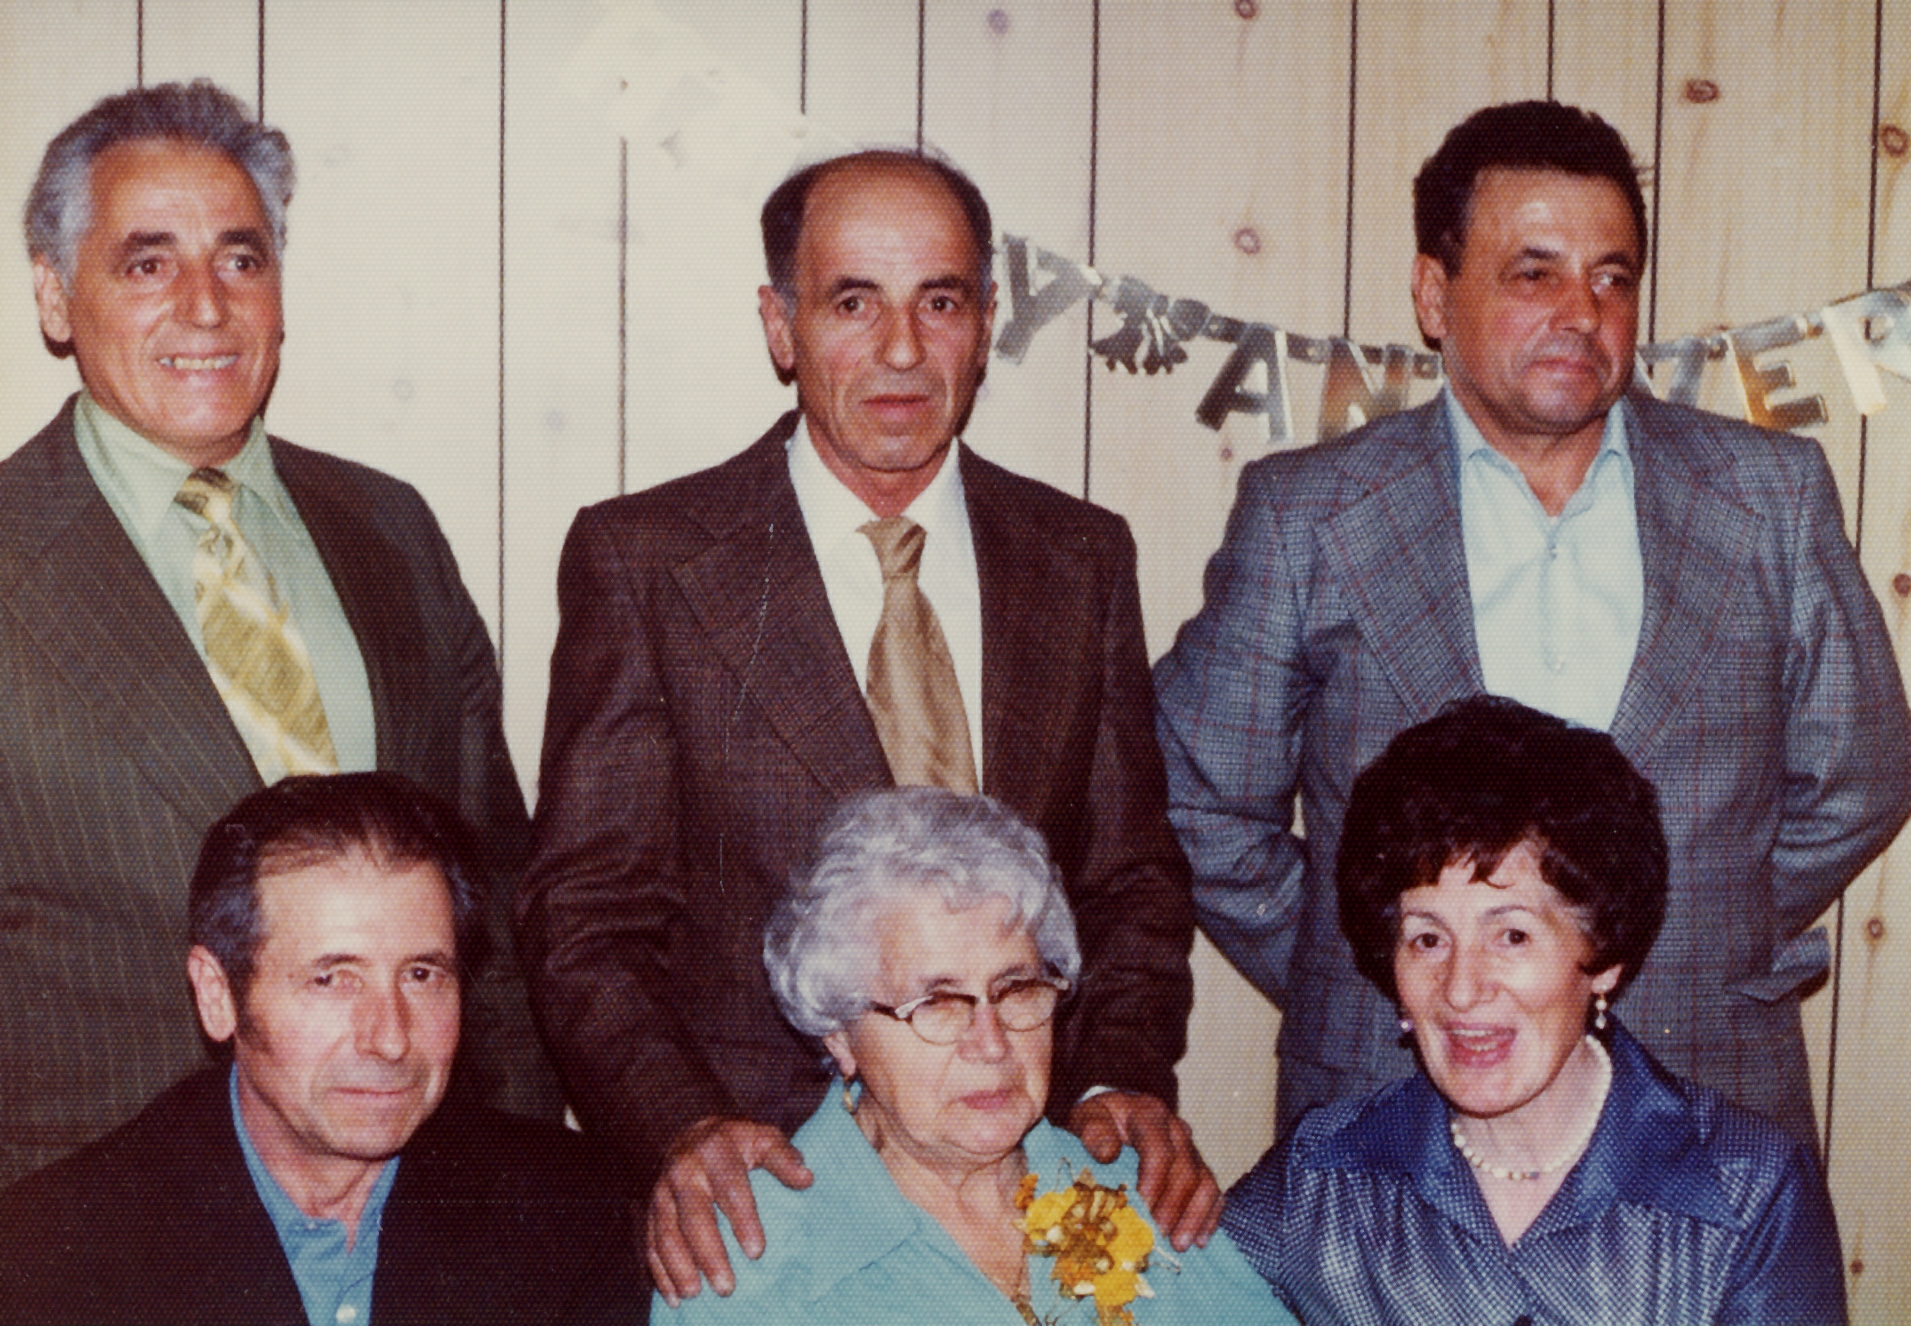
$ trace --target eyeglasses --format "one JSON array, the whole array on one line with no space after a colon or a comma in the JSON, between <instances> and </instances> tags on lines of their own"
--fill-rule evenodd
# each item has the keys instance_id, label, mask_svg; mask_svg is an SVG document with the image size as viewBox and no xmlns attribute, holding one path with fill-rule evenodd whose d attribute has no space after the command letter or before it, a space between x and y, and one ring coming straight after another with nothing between
<instances>
[{"instance_id":1,"label":"eyeglasses","mask_svg":"<svg viewBox=\"0 0 1911 1326\"><path fill-rule=\"evenodd\" d=\"M956 1043L972 1028L981 996L957 991L938 990L893 1007L871 1002L870 1010L908 1024L923 1041L942 1047ZM1009 979L994 987L985 999L1004 1028L1014 1031L1030 1031L1048 1022L1053 1016L1063 995L1070 989L1070 981L1057 975Z\"/></svg>"}]
</instances>

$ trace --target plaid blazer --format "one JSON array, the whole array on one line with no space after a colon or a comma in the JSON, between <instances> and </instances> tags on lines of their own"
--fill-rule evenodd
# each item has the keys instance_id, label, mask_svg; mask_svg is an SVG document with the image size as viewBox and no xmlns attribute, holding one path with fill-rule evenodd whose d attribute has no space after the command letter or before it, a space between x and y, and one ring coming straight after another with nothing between
<instances>
[{"instance_id":1,"label":"plaid blazer","mask_svg":"<svg viewBox=\"0 0 1911 1326\"><path fill-rule=\"evenodd\" d=\"M1633 394L1624 400L1644 573L1641 638L1611 730L1620 748L1658 787L1671 853L1668 913L1660 939L1621 1003L1628 1024L1667 1067L1812 1136L1812 1108L1798 1010L1799 987L1824 969L1824 950L1793 943L1911 814L1911 718L1881 613L1845 536L1835 484L1817 444ZM1389 1006L1357 973L1338 926L1332 867L1351 780L1398 732L1483 687L1462 542L1454 443L1438 400L1323 445L1269 456L1245 467L1224 542L1207 569L1204 605L1157 666L1158 726L1170 779L1171 815L1194 867L1197 911L1206 933L1283 1009L1279 1111L1283 1128L1309 1105L1407 1075L1413 1066ZM1294 832L1297 790L1306 836Z\"/></svg>"},{"instance_id":2,"label":"plaid blazer","mask_svg":"<svg viewBox=\"0 0 1911 1326\"><path fill-rule=\"evenodd\" d=\"M0 1185L127 1120L155 1094L206 1060L184 973L187 889L205 830L261 781L192 641L88 472L73 438L71 401L48 427L0 465L0 937ZM414 489L374 470L272 439L274 465L324 561L364 659L373 700L378 767L404 773L450 802L479 828L494 876L507 885L528 846L525 808L502 736L499 675L489 638L430 510ZM555 1084L539 1059L520 983L507 956L478 987L475 1025L466 1026L472 1069L510 1078L512 1104L555 1107ZM500 895L497 938L509 939Z\"/></svg>"}]
</instances>

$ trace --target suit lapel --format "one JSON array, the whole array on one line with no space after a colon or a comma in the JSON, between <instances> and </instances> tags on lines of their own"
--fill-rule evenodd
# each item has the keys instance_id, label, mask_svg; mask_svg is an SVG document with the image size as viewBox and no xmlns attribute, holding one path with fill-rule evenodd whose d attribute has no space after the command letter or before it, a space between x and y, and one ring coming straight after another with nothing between
<instances>
[{"instance_id":1,"label":"suit lapel","mask_svg":"<svg viewBox=\"0 0 1911 1326\"><path fill-rule=\"evenodd\" d=\"M1753 560L1762 534L1763 518L1730 500L1706 476L1733 463L1729 447L1702 426L1673 429L1649 401L1629 401L1628 434L1634 461L1635 504L1643 567L1643 607L1640 640L1612 727L1613 738L1635 763L1642 763L1685 701L1705 681L1705 665L1734 597L1734 588Z\"/></svg>"},{"instance_id":2,"label":"suit lapel","mask_svg":"<svg viewBox=\"0 0 1911 1326\"><path fill-rule=\"evenodd\" d=\"M400 548L383 537L361 505L370 500L368 493L341 491L314 471L319 458L276 437L272 441L275 468L315 545L357 642L371 692L378 768L408 770L420 767L403 746L410 736L428 737L423 725L405 719L426 711L433 699L422 692L428 679L424 626L410 580L392 569L416 564L423 550Z\"/></svg>"},{"instance_id":3,"label":"suit lapel","mask_svg":"<svg viewBox=\"0 0 1911 1326\"><path fill-rule=\"evenodd\" d=\"M1321 555L1332 582L1346 597L1345 607L1416 723L1432 715L1453 696L1484 690L1467 573L1451 442L1442 402L1438 400L1402 418L1400 430L1387 431L1345 451L1341 459L1345 476L1367 492L1320 526Z\"/></svg>"},{"instance_id":4,"label":"suit lapel","mask_svg":"<svg viewBox=\"0 0 1911 1326\"><path fill-rule=\"evenodd\" d=\"M829 603L820 568L789 477L783 430L778 429L742 455L721 481L732 501L720 519L706 520L713 540L705 549L673 568L673 577L720 661L743 685L742 701L757 708L797 758L836 797L892 779Z\"/></svg>"},{"instance_id":5,"label":"suit lapel","mask_svg":"<svg viewBox=\"0 0 1911 1326\"><path fill-rule=\"evenodd\" d=\"M84 465L72 437L70 408L58 424L15 460L34 469L20 475L37 506L29 538L37 547L15 545L19 574L1 592L21 632L36 643L52 669L97 713L102 734L119 745L146 781L189 822L210 823L260 784L255 768L192 642Z\"/></svg>"},{"instance_id":6,"label":"suit lapel","mask_svg":"<svg viewBox=\"0 0 1911 1326\"><path fill-rule=\"evenodd\" d=\"M1055 757L1051 726L1075 711L1070 696L1083 682L1076 670L1095 655L1094 646L1079 639L1091 631L1095 611L1093 567L1083 554L1051 541L1046 532L1023 519L1006 491L1008 476L964 447L959 453L977 571L982 632L982 685L981 710L984 790L1038 824L1044 819L1047 797L1056 782L1051 773Z\"/></svg>"}]
</instances>

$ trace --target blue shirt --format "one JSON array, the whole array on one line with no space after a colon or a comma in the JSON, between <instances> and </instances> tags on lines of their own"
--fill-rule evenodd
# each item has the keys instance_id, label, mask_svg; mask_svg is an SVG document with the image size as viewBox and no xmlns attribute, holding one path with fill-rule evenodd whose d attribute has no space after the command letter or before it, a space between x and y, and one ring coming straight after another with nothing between
<instances>
[{"instance_id":1,"label":"blue shirt","mask_svg":"<svg viewBox=\"0 0 1911 1326\"><path fill-rule=\"evenodd\" d=\"M1535 1222L1509 1247L1500 1236L1473 1169L1450 1144L1447 1105L1424 1074L1312 1111L1229 1194L1223 1224L1254 1265L1304 1320L1356 1326L1470 1326L1564 1324L1805 1326L1846 1321L1841 1251L1828 1191L1810 1146L1713 1092L1669 1075L1620 1027L1611 1035L1612 1085L1589 1148Z\"/></svg>"},{"instance_id":2,"label":"blue shirt","mask_svg":"<svg viewBox=\"0 0 1911 1326\"><path fill-rule=\"evenodd\" d=\"M1547 514L1516 465L1488 443L1448 390L1444 398L1457 449L1462 530L1477 646L1486 690L1599 731L1610 728L1636 652L1643 611L1643 572L1623 402L1608 411L1602 442L1581 483L1557 517Z\"/></svg>"},{"instance_id":3,"label":"blue shirt","mask_svg":"<svg viewBox=\"0 0 1911 1326\"><path fill-rule=\"evenodd\" d=\"M396 1156L385 1163L360 1213L355 1243L347 1248L347 1226L340 1220L311 1218L300 1211L265 1166L251 1142L239 1109L236 1064L228 1080L233 1121L251 1178L273 1224L299 1290L311 1326L369 1326L382 1212L400 1164Z\"/></svg>"},{"instance_id":4,"label":"blue shirt","mask_svg":"<svg viewBox=\"0 0 1911 1326\"><path fill-rule=\"evenodd\" d=\"M728 1298L706 1291L672 1311L659 1295L652 1301L652 1326L699 1326L703 1323L808 1326L900 1326L912 1322L1018 1326L1024 1321L1012 1301L981 1273L938 1222L899 1193L881 1160L841 1103L840 1080L793 1139L816 1178L808 1190L790 1190L759 1169L750 1176L767 1243L762 1259L747 1260L724 1222L726 1246L737 1287ZM1293 1322L1225 1235L1218 1232L1208 1246L1179 1254L1159 1239L1144 1278L1157 1296L1130 1304L1138 1326L1204 1326ZM1135 1191L1138 1163L1131 1149L1106 1166L1091 1160L1075 1136L1040 1120L1024 1139L1024 1153L1044 1192L1065 1185L1086 1165L1104 1187L1127 1183L1130 1202L1146 1217L1147 1209ZM1028 1273L1033 1308L1041 1320L1093 1324L1095 1304L1063 1299L1050 1277L1050 1260L1032 1256Z\"/></svg>"}]
</instances>

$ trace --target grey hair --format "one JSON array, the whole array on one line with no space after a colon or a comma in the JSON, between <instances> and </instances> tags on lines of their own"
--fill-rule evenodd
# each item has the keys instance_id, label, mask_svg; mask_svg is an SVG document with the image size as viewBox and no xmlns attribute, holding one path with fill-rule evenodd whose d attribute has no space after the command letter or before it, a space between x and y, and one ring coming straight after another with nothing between
<instances>
[{"instance_id":1,"label":"grey hair","mask_svg":"<svg viewBox=\"0 0 1911 1326\"><path fill-rule=\"evenodd\" d=\"M800 1031L819 1038L841 1030L867 1011L880 957L873 924L891 906L934 898L953 911L967 911L1000 897L1009 903L1011 922L1031 931L1044 964L1073 983L1079 976L1081 959L1075 926L1061 882L1041 835L1003 804L985 796L962 796L940 788L910 787L863 793L842 803L821 826L811 861L797 871L767 925L763 951L771 986L784 1017Z\"/></svg>"},{"instance_id":2,"label":"grey hair","mask_svg":"<svg viewBox=\"0 0 1911 1326\"><path fill-rule=\"evenodd\" d=\"M274 257L283 251L286 239L286 212L297 178L290 146L284 134L255 120L245 103L208 80L198 79L189 84L171 83L136 89L102 99L54 138L47 148L25 208L24 223L29 257L46 259L68 286L74 277L78 246L91 221L92 171L97 157L119 144L156 139L170 139L221 152L249 174L269 220Z\"/></svg>"}]
</instances>

